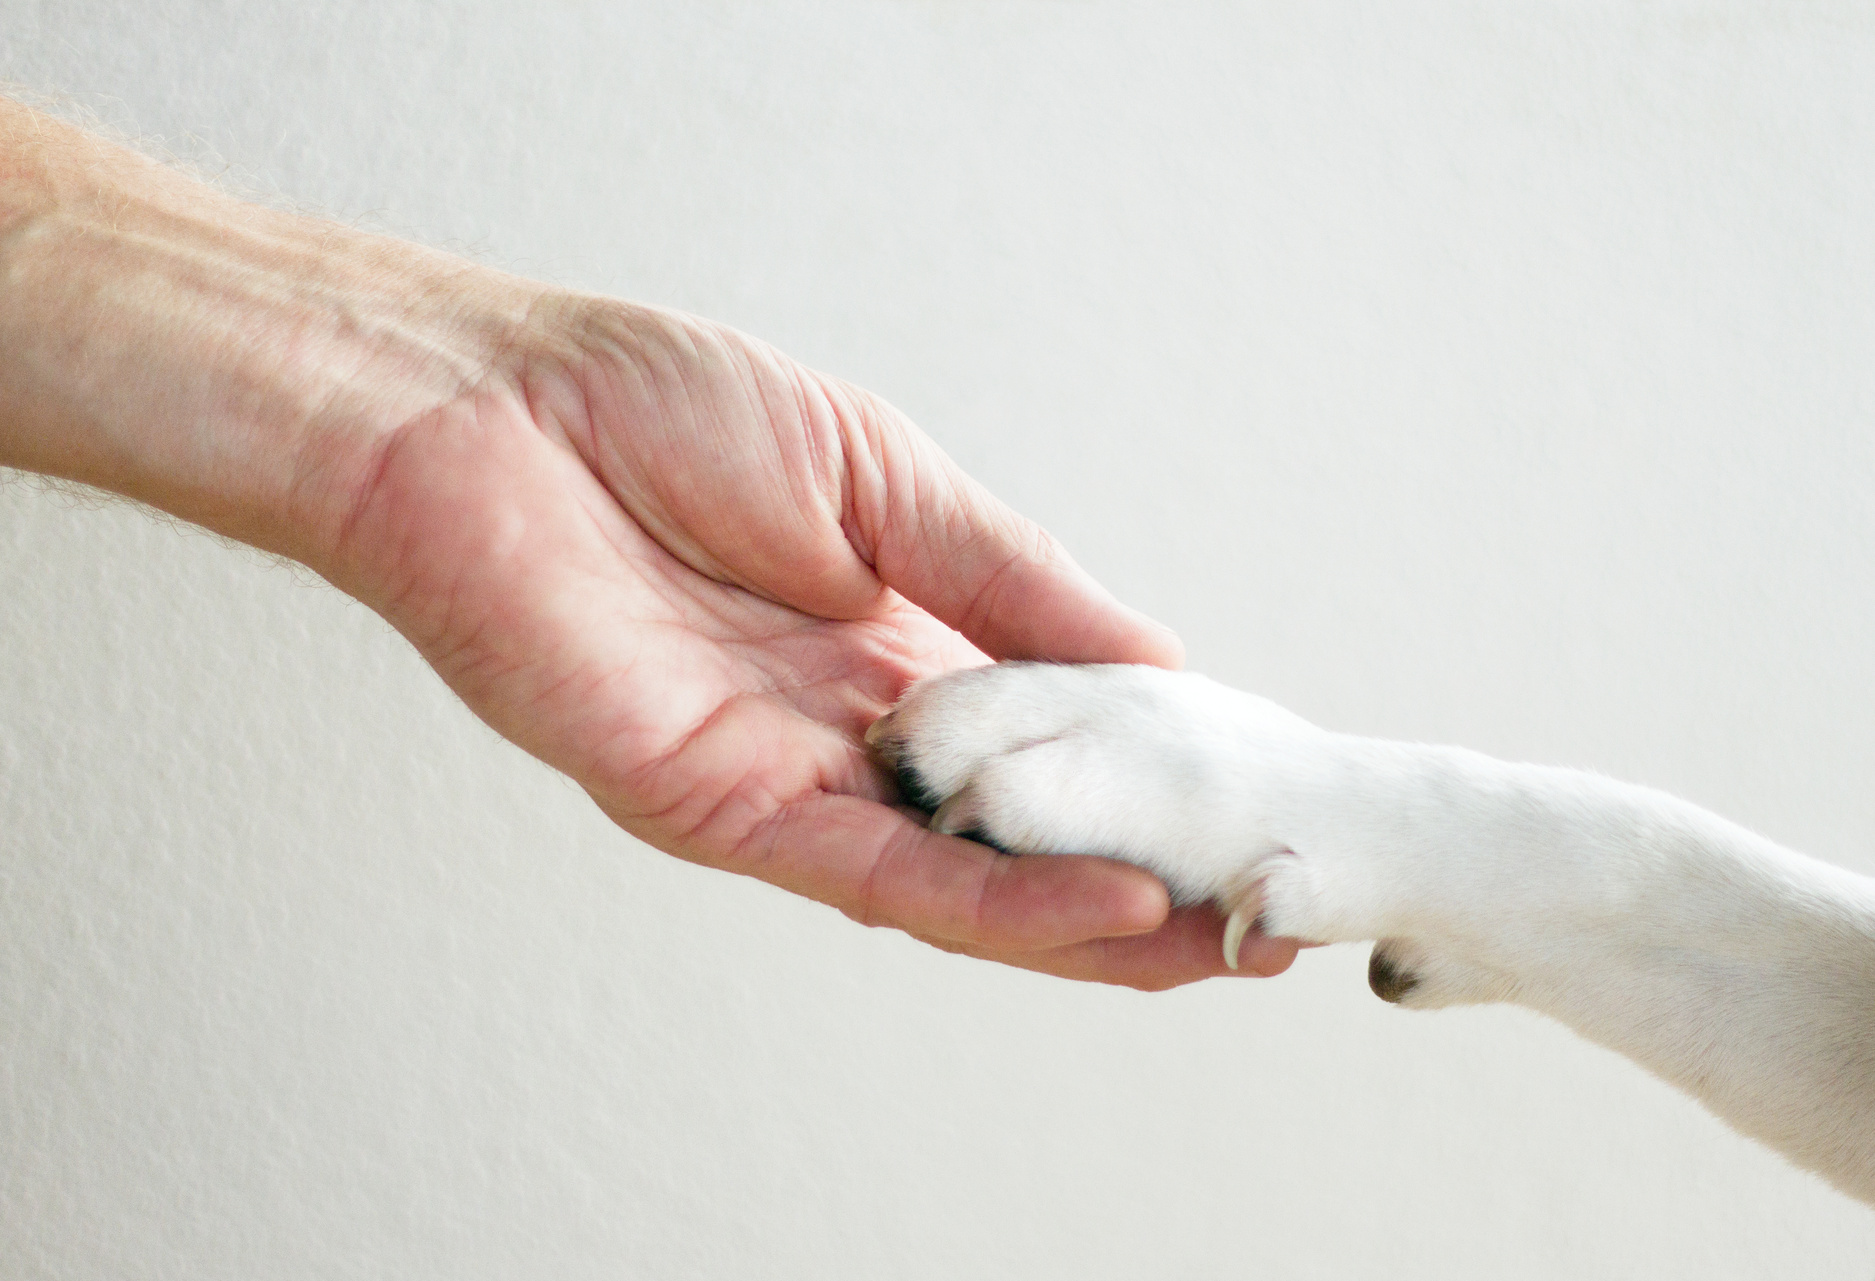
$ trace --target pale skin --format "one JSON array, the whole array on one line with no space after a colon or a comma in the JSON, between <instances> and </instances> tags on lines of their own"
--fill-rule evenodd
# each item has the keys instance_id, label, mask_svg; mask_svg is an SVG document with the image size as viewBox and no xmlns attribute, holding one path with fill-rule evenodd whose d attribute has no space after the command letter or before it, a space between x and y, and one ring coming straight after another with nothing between
<instances>
[{"instance_id":1,"label":"pale skin","mask_svg":"<svg viewBox=\"0 0 1875 1281\"><path fill-rule=\"evenodd\" d=\"M1179 641L1104 592L1041 530L988 495L889 404L728 328L675 312L558 290L410 244L244 203L48 116L0 98L0 464L111 490L305 565L386 617L487 724L579 783L620 827L672 855L772 883L941 948L1062 976L1159 989L1223 973L1220 918L1209 908L1170 910L1164 886L1140 869L1096 858L1015 859L927 829L867 752L860 735L912 679L996 656L1178 665ZM1295 943L1252 934L1239 972L1274 975L1291 964Z\"/></svg>"}]
</instances>

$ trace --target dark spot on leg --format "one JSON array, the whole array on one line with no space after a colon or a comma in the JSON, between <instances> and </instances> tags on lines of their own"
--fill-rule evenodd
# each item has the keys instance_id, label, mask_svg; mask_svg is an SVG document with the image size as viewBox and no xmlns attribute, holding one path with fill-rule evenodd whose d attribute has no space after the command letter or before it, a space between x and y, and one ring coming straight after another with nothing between
<instances>
[{"instance_id":1,"label":"dark spot on leg","mask_svg":"<svg viewBox=\"0 0 1875 1281\"><path fill-rule=\"evenodd\" d=\"M1417 976L1396 966L1386 954L1382 945L1376 945L1371 955L1368 970L1368 980L1371 990L1380 998L1391 1003L1398 1003L1420 983Z\"/></svg>"}]
</instances>

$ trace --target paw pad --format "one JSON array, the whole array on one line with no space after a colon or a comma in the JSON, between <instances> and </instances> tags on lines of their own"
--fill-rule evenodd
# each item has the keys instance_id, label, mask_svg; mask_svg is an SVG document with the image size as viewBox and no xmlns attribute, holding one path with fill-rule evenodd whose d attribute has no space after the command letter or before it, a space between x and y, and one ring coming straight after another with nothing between
<instances>
[{"instance_id":1,"label":"paw pad","mask_svg":"<svg viewBox=\"0 0 1875 1281\"><path fill-rule=\"evenodd\" d=\"M1384 944L1377 944L1371 953L1368 969L1368 984L1375 995L1390 1003L1399 1003L1421 983L1419 977L1410 970L1397 964L1388 953Z\"/></svg>"}]
</instances>

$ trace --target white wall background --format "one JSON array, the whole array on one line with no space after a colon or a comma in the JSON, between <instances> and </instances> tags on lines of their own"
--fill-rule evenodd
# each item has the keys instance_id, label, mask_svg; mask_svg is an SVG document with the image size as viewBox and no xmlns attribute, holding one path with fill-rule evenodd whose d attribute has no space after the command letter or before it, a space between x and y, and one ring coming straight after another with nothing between
<instances>
[{"instance_id":1,"label":"white wall background","mask_svg":"<svg viewBox=\"0 0 1875 1281\"><path fill-rule=\"evenodd\" d=\"M0 77L75 104L263 191L560 281L679 306L736 324L892 397L999 493L1052 527L1112 588L1182 630L1195 668L1264 691L1329 725L1593 767L1679 791L1802 849L1875 873L1875 13L1862 3L1152 4L879 0L755 5L391 0L0 0ZM1875 1216L1736 1137L1642 1072L1520 1011L1401 1013L1369 996L1357 949L1310 954L1282 981L1212 983L1159 997L1066 984L941 955L760 886L675 863L610 830L579 792L484 730L376 617L318 584L206 537L18 483L0 489L0 1277L7 1278L1305 1278L1857 1278L1875 1276Z\"/></svg>"}]
</instances>

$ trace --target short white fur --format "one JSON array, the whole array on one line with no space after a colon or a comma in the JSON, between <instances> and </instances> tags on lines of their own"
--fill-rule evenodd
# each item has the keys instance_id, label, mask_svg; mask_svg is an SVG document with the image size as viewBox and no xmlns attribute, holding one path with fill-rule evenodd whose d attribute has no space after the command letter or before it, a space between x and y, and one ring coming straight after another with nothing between
<instances>
[{"instance_id":1,"label":"short white fur","mask_svg":"<svg viewBox=\"0 0 1875 1281\"><path fill-rule=\"evenodd\" d=\"M941 801L932 826L950 833L976 833L1011 854L1090 853L1128 860L1157 874L1179 902L1215 901L1230 917L1229 957L1255 915L1268 933L1323 943L1379 939L1370 973L1377 992L1412 1008L1506 1000L1543 1012L1685 1089L1730 1123L1860 1199L1875 1204L1875 881L1793 852L1675 797L1586 772L1508 763L1460 749L1373 740L1323 731L1269 702L1194 675L1141 667L1002 664L917 683L867 735L879 752Z\"/></svg>"}]
</instances>

